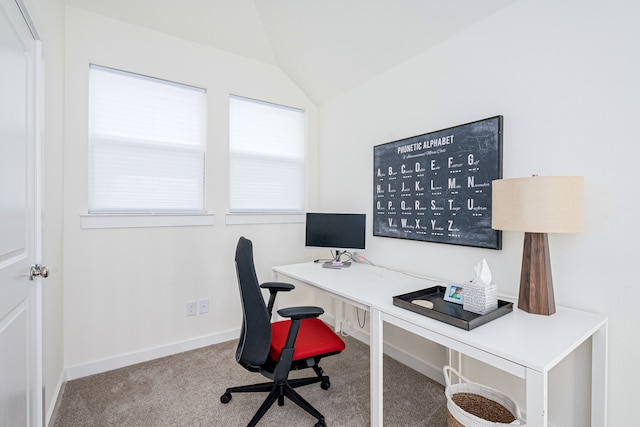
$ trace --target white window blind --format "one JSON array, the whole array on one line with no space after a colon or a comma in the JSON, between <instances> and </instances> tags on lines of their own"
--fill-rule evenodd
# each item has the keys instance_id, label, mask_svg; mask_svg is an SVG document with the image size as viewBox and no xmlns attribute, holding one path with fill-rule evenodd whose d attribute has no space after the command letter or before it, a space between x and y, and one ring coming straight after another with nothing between
<instances>
[{"instance_id":1,"label":"white window blind","mask_svg":"<svg viewBox=\"0 0 640 427\"><path fill-rule=\"evenodd\" d=\"M293 213L303 212L304 202L304 124L303 111L298 109L231 95L230 100L230 212Z\"/></svg>"},{"instance_id":2,"label":"white window blind","mask_svg":"<svg viewBox=\"0 0 640 427\"><path fill-rule=\"evenodd\" d=\"M89 213L204 213L204 189L206 114L205 93L203 89L103 67L91 64L90 73L89 129L90 145L89 182Z\"/></svg>"}]
</instances>

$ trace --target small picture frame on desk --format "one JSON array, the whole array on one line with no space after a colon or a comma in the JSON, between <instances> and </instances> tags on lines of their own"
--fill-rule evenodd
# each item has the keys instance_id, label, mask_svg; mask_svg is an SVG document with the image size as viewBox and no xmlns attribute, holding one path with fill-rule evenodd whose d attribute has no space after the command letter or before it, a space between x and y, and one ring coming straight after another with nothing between
<instances>
[{"instance_id":1,"label":"small picture frame on desk","mask_svg":"<svg viewBox=\"0 0 640 427\"><path fill-rule=\"evenodd\" d=\"M446 301L462 305L464 301L463 287L461 284L449 283L447 285L443 299Z\"/></svg>"}]
</instances>

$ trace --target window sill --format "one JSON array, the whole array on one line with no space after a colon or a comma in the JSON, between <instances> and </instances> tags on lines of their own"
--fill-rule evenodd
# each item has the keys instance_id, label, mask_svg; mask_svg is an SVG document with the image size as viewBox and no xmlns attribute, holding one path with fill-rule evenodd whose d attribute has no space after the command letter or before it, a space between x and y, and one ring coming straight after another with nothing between
<instances>
[{"instance_id":1,"label":"window sill","mask_svg":"<svg viewBox=\"0 0 640 427\"><path fill-rule=\"evenodd\" d=\"M226 225L257 224L276 224L297 223L301 223L305 222L305 214L302 213L298 214L255 213L226 213L225 220Z\"/></svg>"},{"instance_id":2,"label":"window sill","mask_svg":"<svg viewBox=\"0 0 640 427\"><path fill-rule=\"evenodd\" d=\"M167 227L191 226L212 226L214 223L214 214L209 213L203 214L81 214L81 229L123 228Z\"/></svg>"}]
</instances>

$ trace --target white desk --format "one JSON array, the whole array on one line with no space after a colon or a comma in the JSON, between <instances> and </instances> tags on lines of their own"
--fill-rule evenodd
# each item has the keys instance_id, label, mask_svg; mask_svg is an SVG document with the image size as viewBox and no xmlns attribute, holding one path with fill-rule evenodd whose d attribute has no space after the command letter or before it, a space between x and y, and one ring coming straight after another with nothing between
<instances>
[{"instance_id":1,"label":"white desk","mask_svg":"<svg viewBox=\"0 0 640 427\"><path fill-rule=\"evenodd\" d=\"M383 322L388 322L422 337L486 363L524 379L526 386L526 414L528 427L547 427L548 383L548 374L550 370L585 341L592 337L592 380L591 425L606 427L607 359L607 316L561 307L551 316L531 315L514 307L513 312L470 331L464 330L393 305L392 297L432 286L428 281L385 269L357 263L346 269L326 269L312 262L273 267L274 280L283 281L292 278L329 294L334 297L369 311L371 318L370 326L371 426L383 426L383 395Z\"/></svg>"}]
</instances>

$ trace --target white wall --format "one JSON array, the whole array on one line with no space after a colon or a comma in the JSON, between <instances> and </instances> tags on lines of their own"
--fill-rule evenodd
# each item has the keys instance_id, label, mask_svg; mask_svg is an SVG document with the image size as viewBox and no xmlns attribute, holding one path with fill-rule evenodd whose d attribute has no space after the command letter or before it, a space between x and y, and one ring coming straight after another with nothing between
<instances>
[{"instance_id":1,"label":"white wall","mask_svg":"<svg viewBox=\"0 0 640 427\"><path fill-rule=\"evenodd\" d=\"M311 159L316 151L316 110L309 100L276 68L71 8L66 14L66 47L64 181L62 190L60 50L50 54L47 87L46 172L45 252L54 268L53 283L45 292L45 379L47 407L61 367L61 276L60 236L64 236L64 367L77 366L237 328L240 322L231 252L240 234L255 240L258 275L267 280L271 265L310 258L303 248L302 225L224 226L227 201L226 102L229 92L300 107L308 110ZM632 276L639 233L632 220L638 206L633 185L638 176L632 165L640 153L635 123L640 112L637 55L640 32L634 22L639 6L630 1L595 2L522 0L408 62L320 108L318 184L312 169L309 184L309 206L328 210L372 212L372 146L498 114L505 116L504 177L571 174L586 176L586 226L583 234L550 236L557 303L608 314L610 321L609 425L633 425L633 387L640 379L640 371L631 368L640 354L640 315L630 302L640 297ZM215 226L159 229L81 230L79 215L87 210L87 72L91 62L207 87L209 103L208 208L216 214ZM486 258L503 293L517 294L523 236L505 232L502 252L372 237L370 217L366 256L380 264L415 272L462 280L471 278L476 261ZM550 419L554 425L588 425L589 347L583 346L551 373ZM475 377L496 384L523 401L522 383L489 370L476 369ZM186 318L185 300L210 297L210 314ZM408 342L405 347L441 362L441 350ZM55 45L61 30L51 28L49 43ZM64 223L60 226L59 209L64 190ZM53 27L62 21L55 15L47 17ZM316 203L316 184L320 186L320 204Z\"/></svg>"},{"instance_id":2,"label":"white wall","mask_svg":"<svg viewBox=\"0 0 640 427\"><path fill-rule=\"evenodd\" d=\"M317 125L317 108L278 68L73 8L66 8L66 59L64 177L64 332L65 366L75 369L98 362L204 337L226 337L225 333L239 329L241 316L233 259L237 238L242 235L254 240L257 274L262 281L270 279L270 266L305 259L303 224L225 225L225 214L228 208L228 98L231 93L306 109L309 137L308 155L311 163L308 186L309 204L315 201L315 160ZM215 214L214 226L111 229L80 229L80 215L87 212L87 161L88 157L87 124L88 75L90 62L97 64L207 88L208 126L206 199L207 210ZM186 317L186 301L209 297L210 313L191 317Z\"/></svg>"},{"instance_id":3,"label":"white wall","mask_svg":"<svg viewBox=\"0 0 640 427\"><path fill-rule=\"evenodd\" d=\"M556 303L609 315L609 426L637 425L634 407L640 375L636 362L640 356L640 312L634 305L640 298L640 287L634 277L639 259L640 232L635 220L640 206L637 187L640 152L638 124L640 113L640 59L638 53L640 4L632 1L619 0L608 2L568 0L562 1L522 0L375 79L320 107L319 174L321 179L320 204L323 209L368 212L367 257L378 264L458 281L473 279L473 265L486 257L502 293L517 295L523 238L522 233L504 232L502 251L372 237L372 146L500 114L504 116L504 178L538 175L580 175L585 177L585 229L582 234L550 235ZM590 347L585 345L550 373L550 420L555 426L589 426ZM523 402L522 382L466 362L470 368L476 367L474 376L505 389Z\"/></svg>"}]
</instances>

